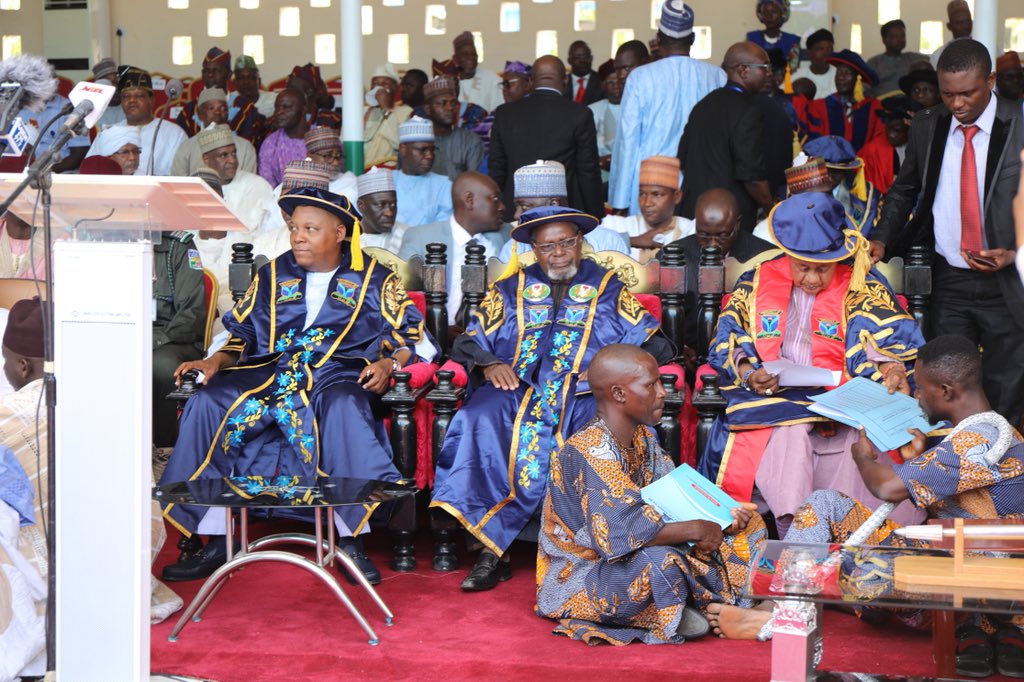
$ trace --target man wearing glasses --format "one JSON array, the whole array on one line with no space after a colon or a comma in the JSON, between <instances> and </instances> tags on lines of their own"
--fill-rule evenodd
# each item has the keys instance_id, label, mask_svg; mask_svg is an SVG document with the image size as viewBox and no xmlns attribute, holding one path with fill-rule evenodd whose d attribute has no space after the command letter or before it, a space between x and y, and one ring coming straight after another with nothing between
<instances>
[{"instance_id":1,"label":"man wearing glasses","mask_svg":"<svg viewBox=\"0 0 1024 682\"><path fill-rule=\"evenodd\" d=\"M675 348L660 332L659 324L625 288L614 272L581 258L583 236L597 227L597 219L576 209L558 206L542 206L525 212L511 237L531 245L538 262L520 270L516 258L487 294L465 331L453 344L451 359L463 365L469 374L472 392L451 423L439 454L432 506L453 516L484 548L475 566L461 584L463 591L485 591L512 577L507 549L539 509L547 485L549 455L594 415L594 404L585 377L591 359L601 347L622 342L642 347L663 364L675 357ZM450 571L457 567L453 546L436 546L434 569ZM454 526L454 521L436 511L435 527Z\"/></svg>"},{"instance_id":2,"label":"man wearing glasses","mask_svg":"<svg viewBox=\"0 0 1024 682\"><path fill-rule=\"evenodd\" d=\"M686 218L694 219L697 199L705 190L722 186L733 192L739 206L742 230L751 231L756 223L758 209L769 210L773 204L762 148L763 116L752 95L761 91L771 71L766 52L752 43L742 42L733 45L727 50L722 67L728 78L726 85L712 92L694 107L679 145L678 155L683 174L682 197L679 214Z\"/></svg>"}]
</instances>

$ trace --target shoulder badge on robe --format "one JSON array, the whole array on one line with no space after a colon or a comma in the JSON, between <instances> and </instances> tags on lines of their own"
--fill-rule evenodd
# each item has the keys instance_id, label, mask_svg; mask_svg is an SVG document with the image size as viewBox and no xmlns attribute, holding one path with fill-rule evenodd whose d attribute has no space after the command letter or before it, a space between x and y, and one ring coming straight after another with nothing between
<instances>
[{"instance_id":1,"label":"shoulder badge on robe","mask_svg":"<svg viewBox=\"0 0 1024 682\"><path fill-rule=\"evenodd\" d=\"M546 284L537 282L525 288L524 287L522 294L524 299L534 302L538 302L547 298L550 294L550 288Z\"/></svg>"},{"instance_id":2,"label":"shoulder badge on robe","mask_svg":"<svg viewBox=\"0 0 1024 682\"><path fill-rule=\"evenodd\" d=\"M757 338L769 338L782 336L779 326L781 310L767 310L759 313L760 326L756 334Z\"/></svg>"},{"instance_id":3,"label":"shoulder badge on robe","mask_svg":"<svg viewBox=\"0 0 1024 682\"><path fill-rule=\"evenodd\" d=\"M524 319L524 325L526 329L532 329L545 326L550 324L549 315L552 306L544 305L539 305L535 306L526 306L526 315Z\"/></svg>"},{"instance_id":4,"label":"shoulder badge on robe","mask_svg":"<svg viewBox=\"0 0 1024 682\"><path fill-rule=\"evenodd\" d=\"M483 332L486 336L503 323L504 319L504 306L503 297L496 288L491 287L487 292L483 300L480 305L479 312L482 322Z\"/></svg>"},{"instance_id":5,"label":"shoulder badge on robe","mask_svg":"<svg viewBox=\"0 0 1024 682\"><path fill-rule=\"evenodd\" d=\"M571 300L580 303L584 303L588 302L596 296L597 292L597 288L588 284L576 284L570 288L568 293Z\"/></svg>"},{"instance_id":6,"label":"shoulder badge on robe","mask_svg":"<svg viewBox=\"0 0 1024 682\"><path fill-rule=\"evenodd\" d=\"M298 300L302 298L302 294L299 290L301 283L301 279L291 279L279 283L279 294L276 303L284 303Z\"/></svg>"},{"instance_id":7,"label":"shoulder badge on robe","mask_svg":"<svg viewBox=\"0 0 1024 682\"><path fill-rule=\"evenodd\" d=\"M381 293L381 311L386 321L393 327L397 328L401 326L401 319L405 308L413 304L399 276L391 272L385 277Z\"/></svg>"},{"instance_id":8,"label":"shoulder badge on robe","mask_svg":"<svg viewBox=\"0 0 1024 682\"><path fill-rule=\"evenodd\" d=\"M196 270L203 270L203 266L200 255L198 250L194 249L189 249L187 253L189 268Z\"/></svg>"},{"instance_id":9,"label":"shoulder badge on robe","mask_svg":"<svg viewBox=\"0 0 1024 682\"><path fill-rule=\"evenodd\" d=\"M646 311L642 304L624 287L620 291L618 299L618 306L619 314L626 320L632 324L639 324Z\"/></svg>"},{"instance_id":10,"label":"shoulder badge on robe","mask_svg":"<svg viewBox=\"0 0 1024 682\"><path fill-rule=\"evenodd\" d=\"M358 283L341 278L336 278L336 288L331 294L332 298L339 301L352 308L356 307L356 300L355 295Z\"/></svg>"},{"instance_id":11,"label":"shoulder badge on robe","mask_svg":"<svg viewBox=\"0 0 1024 682\"><path fill-rule=\"evenodd\" d=\"M843 340L839 334L840 323L837 320L819 319L817 322L817 327L814 331L815 335L831 340L840 341Z\"/></svg>"}]
</instances>

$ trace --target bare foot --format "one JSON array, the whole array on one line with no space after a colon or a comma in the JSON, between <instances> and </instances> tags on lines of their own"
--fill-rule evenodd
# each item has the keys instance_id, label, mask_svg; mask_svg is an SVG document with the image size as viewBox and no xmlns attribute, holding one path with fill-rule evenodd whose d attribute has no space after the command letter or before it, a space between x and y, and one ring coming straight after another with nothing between
<instances>
[{"instance_id":1,"label":"bare foot","mask_svg":"<svg viewBox=\"0 0 1024 682\"><path fill-rule=\"evenodd\" d=\"M743 608L735 606L716 603L712 603L707 608L706 616L715 634L721 638L751 640L755 639L762 626L771 618L771 604L762 604L754 608Z\"/></svg>"}]
</instances>

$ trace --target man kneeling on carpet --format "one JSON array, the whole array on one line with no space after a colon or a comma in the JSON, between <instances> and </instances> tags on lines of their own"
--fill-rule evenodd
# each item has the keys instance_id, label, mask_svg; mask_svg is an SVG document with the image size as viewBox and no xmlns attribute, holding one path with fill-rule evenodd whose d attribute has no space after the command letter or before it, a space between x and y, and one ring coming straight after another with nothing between
<instances>
[{"instance_id":1,"label":"man kneeling on carpet","mask_svg":"<svg viewBox=\"0 0 1024 682\"><path fill-rule=\"evenodd\" d=\"M665 522L658 512L642 500L640 489L672 471L674 465L660 446L652 426L660 420L665 395L654 356L635 346L616 344L601 349L591 362L588 377L596 402L596 417L568 439L564 447L551 457L537 561L537 614L560 621L554 632L590 643L602 640L621 645L636 639L650 644L677 643L706 634L710 626L704 614L711 605L733 604L738 612L754 603L741 597L747 582L749 560L766 539L765 525L750 502L733 510L734 523L723 532L718 524L708 521Z\"/></svg>"},{"instance_id":2,"label":"man kneeling on carpet","mask_svg":"<svg viewBox=\"0 0 1024 682\"><path fill-rule=\"evenodd\" d=\"M231 339L208 359L180 364L175 376L194 368L203 373L205 386L186 404L176 445L160 484L229 475L264 475L337 476L392 481L400 479L380 414L380 395L387 390L391 375L418 357L432 358L437 349L423 329L423 321L397 276L359 249L359 214L344 196L309 187L294 189L280 197L279 206L289 215L290 249L259 270L244 298L222 319ZM190 538L196 532L217 536L200 552L163 570L166 580L189 580L208 576L227 559L222 513L204 514L204 508L171 504L162 511L169 522ZM355 508L336 515L341 539L339 546L350 554L371 584L381 577L355 536L365 529L371 511Z\"/></svg>"},{"instance_id":3,"label":"man kneeling on carpet","mask_svg":"<svg viewBox=\"0 0 1024 682\"><path fill-rule=\"evenodd\" d=\"M982 388L981 356L975 343L960 335L943 335L919 348L915 369L918 402L932 424L947 420L954 427L936 446L927 449L925 435L914 429L915 439L900 451L905 463L894 465L876 450L863 433L851 449L852 457L868 490L882 501L897 503L909 499L933 518L1024 519L1024 438L1001 416L993 411ZM993 652L999 673L1024 678L1024 616L1018 615L1004 622L980 613L971 617L958 629L957 673L978 678L993 673ZM819 490L811 494L795 515L785 541L809 543L844 543L871 515L869 508L836 490ZM715 633L727 638L753 639L762 629L767 636L770 611L746 610L729 605L713 605L709 608ZM896 534L897 524L887 520L865 540L864 545L927 546ZM899 618L911 624L921 624L922 612L899 611Z\"/></svg>"}]
</instances>

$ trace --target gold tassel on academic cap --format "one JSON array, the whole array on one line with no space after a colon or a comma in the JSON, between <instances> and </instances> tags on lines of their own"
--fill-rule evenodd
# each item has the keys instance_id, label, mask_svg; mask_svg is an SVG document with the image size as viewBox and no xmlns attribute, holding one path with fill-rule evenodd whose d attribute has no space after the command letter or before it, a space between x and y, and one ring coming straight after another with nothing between
<instances>
[{"instance_id":1,"label":"gold tassel on academic cap","mask_svg":"<svg viewBox=\"0 0 1024 682\"><path fill-rule=\"evenodd\" d=\"M866 201L867 193L865 171L865 165L862 159L858 157L856 160L860 162L860 165L855 176L851 190L851 194L861 201Z\"/></svg>"},{"instance_id":2,"label":"gold tassel on academic cap","mask_svg":"<svg viewBox=\"0 0 1024 682\"><path fill-rule=\"evenodd\" d=\"M513 246L509 260L505 267L496 281L500 281L515 275L519 269L518 254L518 241Z\"/></svg>"},{"instance_id":3,"label":"gold tassel on academic cap","mask_svg":"<svg viewBox=\"0 0 1024 682\"><path fill-rule=\"evenodd\" d=\"M784 94L791 95L793 94L793 91L790 65L787 63L785 70L783 82L783 90Z\"/></svg>"},{"instance_id":4,"label":"gold tassel on academic cap","mask_svg":"<svg viewBox=\"0 0 1024 682\"><path fill-rule=\"evenodd\" d=\"M360 237L361 232L360 227L360 221L354 218L352 231L350 239L351 269L355 271L360 271L364 270L363 253L361 250Z\"/></svg>"}]
</instances>

